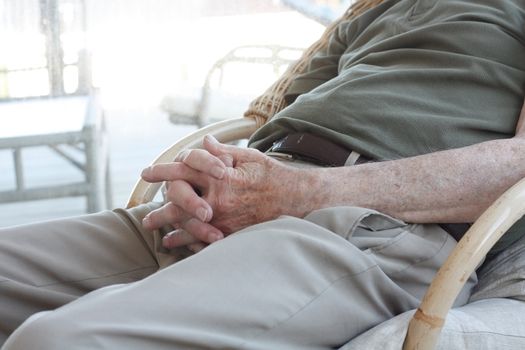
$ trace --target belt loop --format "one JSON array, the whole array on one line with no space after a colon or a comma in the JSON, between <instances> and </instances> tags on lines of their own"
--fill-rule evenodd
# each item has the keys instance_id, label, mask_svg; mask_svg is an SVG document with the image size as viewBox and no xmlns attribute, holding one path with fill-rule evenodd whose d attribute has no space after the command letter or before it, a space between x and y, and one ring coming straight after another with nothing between
<instances>
[{"instance_id":1,"label":"belt loop","mask_svg":"<svg viewBox=\"0 0 525 350\"><path fill-rule=\"evenodd\" d=\"M355 165L355 164L361 155L357 152L353 151L352 150L346 161L345 162L344 166L350 166Z\"/></svg>"}]
</instances>

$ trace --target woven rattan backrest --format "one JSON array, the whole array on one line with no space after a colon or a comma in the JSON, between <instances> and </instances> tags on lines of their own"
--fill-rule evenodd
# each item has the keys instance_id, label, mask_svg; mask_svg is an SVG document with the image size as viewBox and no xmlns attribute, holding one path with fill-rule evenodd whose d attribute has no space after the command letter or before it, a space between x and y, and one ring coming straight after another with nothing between
<instances>
[{"instance_id":1,"label":"woven rattan backrest","mask_svg":"<svg viewBox=\"0 0 525 350\"><path fill-rule=\"evenodd\" d=\"M375 6L383 2L385 0L358 0L337 20L327 27L321 38L308 48L304 52L300 59L290 66L281 77L260 96L252 102L243 116L255 119L259 128L269 120L278 112L285 107L285 103L284 96L293 80L305 70L313 56L318 52L326 47L330 37L340 23L354 17Z\"/></svg>"}]
</instances>

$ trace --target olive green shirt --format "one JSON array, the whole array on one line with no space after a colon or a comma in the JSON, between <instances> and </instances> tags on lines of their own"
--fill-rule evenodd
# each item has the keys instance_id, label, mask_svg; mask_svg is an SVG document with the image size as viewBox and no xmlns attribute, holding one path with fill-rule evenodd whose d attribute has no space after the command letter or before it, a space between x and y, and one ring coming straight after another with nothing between
<instances>
[{"instance_id":1,"label":"olive green shirt","mask_svg":"<svg viewBox=\"0 0 525 350\"><path fill-rule=\"evenodd\" d=\"M251 146L265 151L277 140L292 132L305 131L321 135L362 154L378 160L396 159L470 145L493 139L509 138L513 136L525 93L525 2L520 0L389 0L353 20L341 23L330 40L326 49L314 56L305 73L298 77L287 92L287 101L295 101L275 116L273 120L256 132L250 141ZM509 245L525 232L525 222L513 228L492 251L496 252Z\"/></svg>"}]
</instances>

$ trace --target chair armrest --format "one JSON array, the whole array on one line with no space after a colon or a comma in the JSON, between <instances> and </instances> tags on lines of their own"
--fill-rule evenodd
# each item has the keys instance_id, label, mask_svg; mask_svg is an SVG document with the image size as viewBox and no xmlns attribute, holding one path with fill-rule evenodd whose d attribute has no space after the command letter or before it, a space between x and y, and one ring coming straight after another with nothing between
<instances>
[{"instance_id":1,"label":"chair armrest","mask_svg":"<svg viewBox=\"0 0 525 350\"><path fill-rule=\"evenodd\" d=\"M186 149L195 148L202 148L202 140L204 136L208 134L212 135L221 142L225 143L247 138L256 130L256 123L254 119L248 118L236 118L215 123L198 130L181 139L160 154L151 164L165 163L173 161L179 152ZM161 183L148 183L139 178L128 200L126 208L131 208L143 203L151 202L162 185Z\"/></svg>"},{"instance_id":2,"label":"chair armrest","mask_svg":"<svg viewBox=\"0 0 525 350\"><path fill-rule=\"evenodd\" d=\"M523 179L508 190L483 213L463 237L436 275L425 295L421 304L409 324L406 338L403 346L404 350L420 349L429 350L434 348L437 341L446 316L454 301L467 280L488 252L508 229L525 214L525 179Z\"/></svg>"}]
</instances>

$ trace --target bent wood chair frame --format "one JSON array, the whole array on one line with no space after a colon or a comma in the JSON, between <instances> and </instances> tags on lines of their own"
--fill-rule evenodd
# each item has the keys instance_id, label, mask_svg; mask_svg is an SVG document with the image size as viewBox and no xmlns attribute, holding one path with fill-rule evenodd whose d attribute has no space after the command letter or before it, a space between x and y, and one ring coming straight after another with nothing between
<instances>
[{"instance_id":1,"label":"bent wood chair frame","mask_svg":"<svg viewBox=\"0 0 525 350\"><path fill-rule=\"evenodd\" d=\"M495 243L511 226L525 214L525 178L508 190L482 214L460 241L434 278L421 303L409 324L403 350L422 349L433 349L436 344L447 314L465 282ZM312 56L327 45L329 38L340 22L350 19L383 2L385 0L359 0L336 21L328 26L322 37L306 50L298 61L291 65L283 75L259 97L251 103L243 118L227 120L207 126L180 140L159 155L152 164L164 163L173 161L179 152L185 149L202 147L202 139L207 133L212 135L222 142L229 142L247 138L256 130L263 125L285 106L284 94L295 77L305 70ZM133 190L127 205L128 208L151 201L159 189L161 185L147 183L139 179Z\"/></svg>"}]
</instances>

